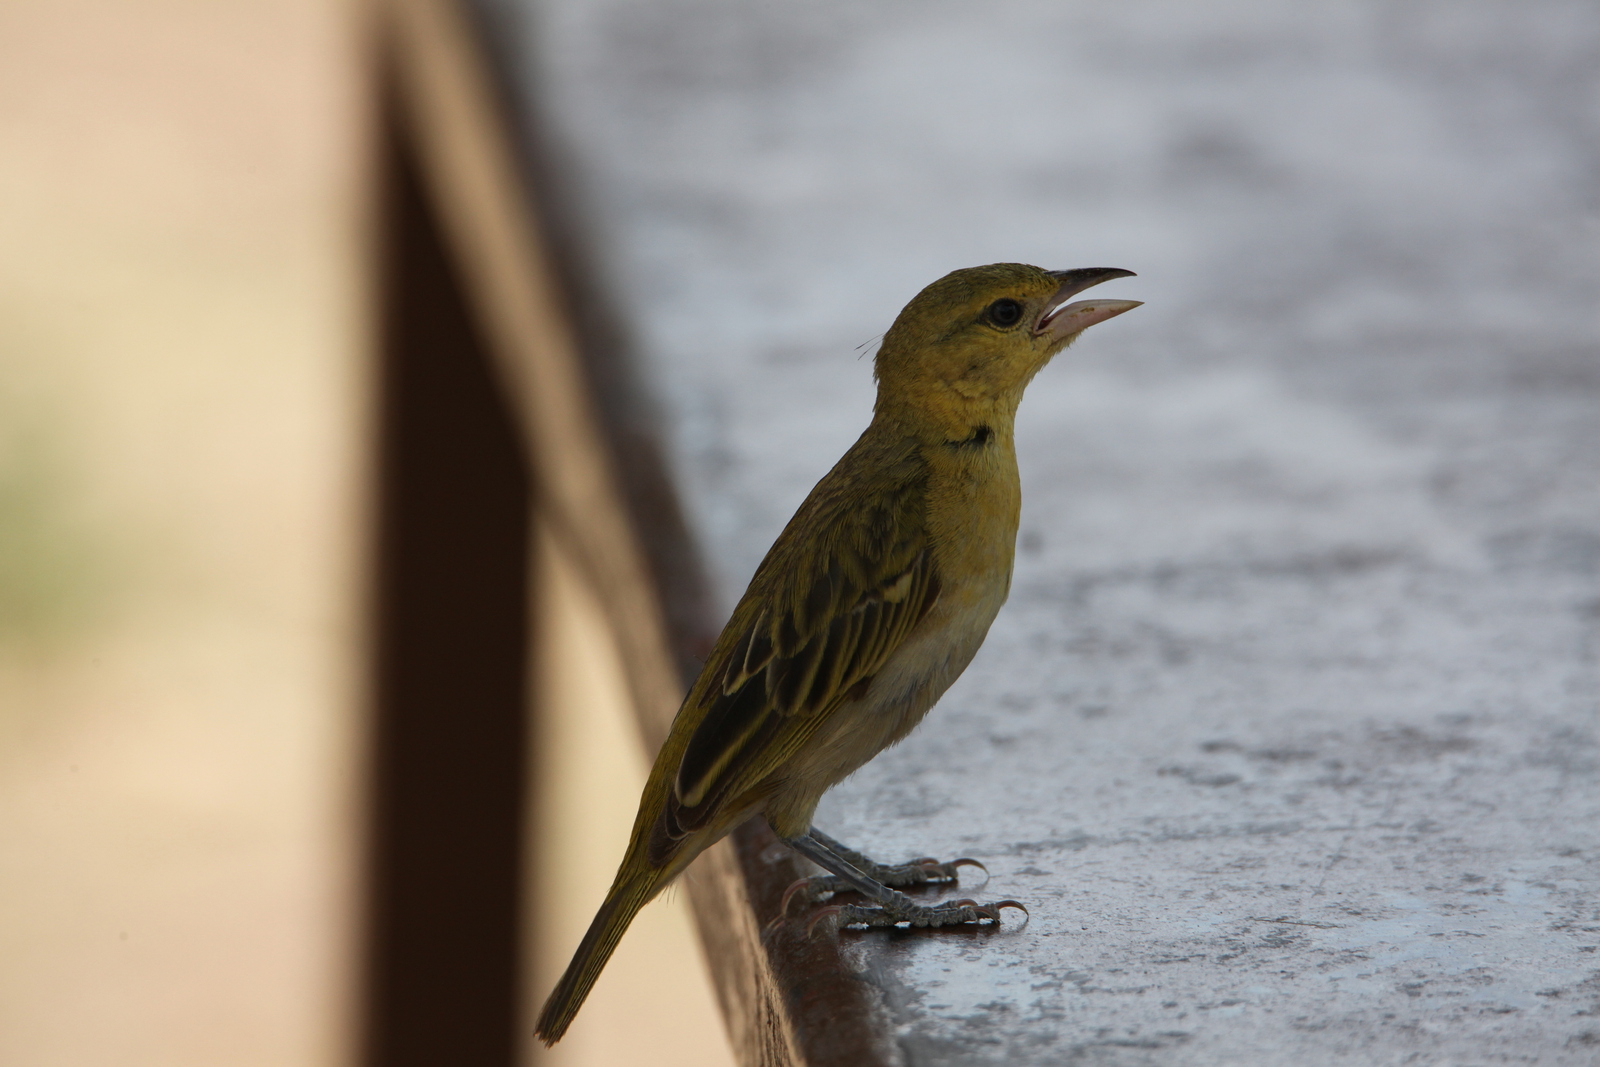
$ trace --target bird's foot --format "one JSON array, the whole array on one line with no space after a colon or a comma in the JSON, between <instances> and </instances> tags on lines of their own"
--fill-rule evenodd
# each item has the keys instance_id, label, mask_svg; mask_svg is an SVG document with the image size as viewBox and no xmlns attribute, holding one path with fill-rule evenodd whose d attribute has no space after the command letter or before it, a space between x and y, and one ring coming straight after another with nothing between
<instances>
[{"instance_id":1,"label":"bird's foot","mask_svg":"<svg viewBox=\"0 0 1600 1067\"><path fill-rule=\"evenodd\" d=\"M986 866L975 859L964 857L945 862L929 857L915 859L899 865L880 864L854 853L858 862L853 864L865 875L882 885L899 889L958 883L960 867L976 867L988 875ZM791 899L799 894L810 904L826 900L836 893L857 890L858 886L836 875L824 874L798 880L786 890L782 905L785 912Z\"/></svg>"},{"instance_id":2,"label":"bird's foot","mask_svg":"<svg viewBox=\"0 0 1600 1067\"><path fill-rule=\"evenodd\" d=\"M941 862L931 857L923 857L897 865L884 865L868 860L862 871L884 885L896 888L918 887L926 885L953 884L959 881L958 869L965 866L976 867L988 874L986 866L979 861L969 857L962 857L946 862Z\"/></svg>"},{"instance_id":3,"label":"bird's foot","mask_svg":"<svg viewBox=\"0 0 1600 1067\"><path fill-rule=\"evenodd\" d=\"M1001 910L1010 907L1028 913L1027 908L1017 900L1005 900L981 904L972 899L955 900L932 906L919 905L903 894L895 893L879 905L836 905L821 909L813 916L808 926L808 934L822 920L833 917L840 928L853 926L888 927L906 924L914 928L923 928L986 923L999 924Z\"/></svg>"},{"instance_id":4,"label":"bird's foot","mask_svg":"<svg viewBox=\"0 0 1600 1067\"><path fill-rule=\"evenodd\" d=\"M955 883L959 880L958 869L964 866L976 867L988 874L987 868L980 861L965 856L944 863L932 857L920 857L901 864L882 864L813 828L809 833L855 870L884 886L906 888ZM815 878L819 893L828 894L852 887L847 880L833 874ZM823 899L813 895L812 900Z\"/></svg>"},{"instance_id":5,"label":"bird's foot","mask_svg":"<svg viewBox=\"0 0 1600 1067\"><path fill-rule=\"evenodd\" d=\"M839 926L891 927L903 924L925 928L986 923L999 924L1001 910L1010 906L1027 913L1026 907L1013 899L983 904L968 898L925 907L882 880L884 874L904 880L901 884L926 885L956 880L960 866L983 866L970 858L941 863L928 859L890 867L876 863L812 828L807 833L784 839L791 847L823 868L830 874L799 880L785 892L775 924L782 923L792 898L803 891L811 902L844 889L860 893L872 903L836 905L820 909L807 925L808 933L824 918L837 918Z\"/></svg>"}]
</instances>

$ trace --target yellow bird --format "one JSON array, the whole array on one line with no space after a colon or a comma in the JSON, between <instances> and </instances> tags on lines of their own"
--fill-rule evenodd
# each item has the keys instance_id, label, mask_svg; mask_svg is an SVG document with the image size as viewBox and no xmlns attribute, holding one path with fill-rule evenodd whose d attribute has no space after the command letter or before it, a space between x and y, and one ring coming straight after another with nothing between
<instances>
[{"instance_id":1,"label":"yellow bird","mask_svg":"<svg viewBox=\"0 0 1600 1067\"><path fill-rule=\"evenodd\" d=\"M1009 592L1020 509L1020 485L1014 445L1014 417L1025 386L1087 327L1140 306L1128 300L1066 301L1086 288L1133 273L1111 267L1052 272L1024 264L993 264L953 272L928 286L905 307L885 335L874 364L878 390L872 424L808 496L763 560L682 706L650 773L624 859L603 904L538 1019L536 1033L548 1045L560 1040L635 914L705 849L752 815L763 814L778 837L831 874L812 879L812 897L853 889L873 903L838 907L840 925L946 925L999 920L1000 909L1016 902L920 904L890 887L953 882L961 861L878 865L809 825L822 793L908 734L971 661Z\"/></svg>"}]
</instances>

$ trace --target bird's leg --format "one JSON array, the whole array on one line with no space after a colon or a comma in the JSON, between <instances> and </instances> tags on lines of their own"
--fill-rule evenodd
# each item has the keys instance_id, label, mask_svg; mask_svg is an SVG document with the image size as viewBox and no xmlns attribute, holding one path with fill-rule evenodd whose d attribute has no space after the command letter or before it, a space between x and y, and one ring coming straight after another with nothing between
<instances>
[{"instance_id":1,"label":"bird's leg","mask_svg":"<svg viewBox=\"0 0 1600 1067\"><path fill-rule=\"evenodd\" d=\"M1008 900L985 904L970 900L957 900L931 906L920 905L904 894L867 875L833 850L827 839L813 829L800 836L785 839L785 843L831 873L838 881L838 888L855 890L873 901L874 905L839 905L825 909L813 919L813 923L826 915L838 915L840 925L892 926L907 922L914 927L934 927L987 921L998 923L1000 910L1006 907L1015 907L1026 912L1026 908L1016 901Z\"/></svg>"}]
</instances>

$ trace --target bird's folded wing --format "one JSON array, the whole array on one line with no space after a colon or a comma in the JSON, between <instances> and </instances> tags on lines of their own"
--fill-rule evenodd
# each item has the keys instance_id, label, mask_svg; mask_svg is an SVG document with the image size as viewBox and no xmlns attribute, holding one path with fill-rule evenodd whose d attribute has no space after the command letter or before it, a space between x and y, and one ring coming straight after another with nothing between
<instances>
[{"instance_id":1,"label":"bird's folded wing","mask_svg":"<svg viewBox=\"0 0 1600 1067\"><path fill-rule=\"evenodd\" d=\"M868 506L826 508L812 519L811 553L799 554L781 538L725 631L696 690L708 706L685 748L662 827L668 839L679 838L709 820L726 797L742 795L778 768L846 701L860 697L880 668L937 599L940 584L927 543L922 487L913 484L880 496Z\"/></svg>"}]
</instances>

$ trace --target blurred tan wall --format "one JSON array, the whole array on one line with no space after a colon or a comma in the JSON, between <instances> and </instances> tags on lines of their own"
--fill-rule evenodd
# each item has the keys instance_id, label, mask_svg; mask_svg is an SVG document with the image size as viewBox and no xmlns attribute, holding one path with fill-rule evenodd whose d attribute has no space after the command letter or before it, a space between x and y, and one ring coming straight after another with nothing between
<instances>
[{"instance_id":1,"label":"blurred tan wall","mask_svg":"<svg viewBox=\"0 0 1600 1067\"><path fill-rule=\"evenodd\" d=\"M366 30L369 13L354 0L0 0L0 1064L297 1066L351 1062L356 950L370 417ZM646 766L601 613L570 569L547 549L541 554L540 694L553 710L539 730L532 999L548 990L599 901L625 841ZM674 895L645 909L566 1043L551 1052L528 1047L529 1061L584 1067L643 1062L705 1065L731 1062L684 901Z\"/></svg>"},{"instance_id":2,"label":"blurred tan wall","mask_svg":"<svg viewBox=\"0 0 1600 1067\"><path fill-rule=\"evenodd\" d=\"M537 723L533 828L540 845L529 882L535 909L528 929L533 942L527 1062L545 1067L730 1067L734 1062L685 896L675 886L641 910L563 1041L548 1051L531 1039L531 1020L567 964L613 878L629 836L652 755L642 746L619 658L598 599L553 537L545 536L536 547L539 572L535 663L540 667L536 697L548 711Z\"/></svg>"},{"instance_id":3,"label":"blurred tan wall","mask_svg":"<svg viewBox=\"0 0 1600 1067\"><path fill-rule=\"evenodd\" d=\"M341 0L5 0L0 3L0 1063L23 1065L329 1064L347 1056L353 725L360 704L357 644L365 360L358 183L362 124L355 6Z\"/></svg>"}]
</instances>

